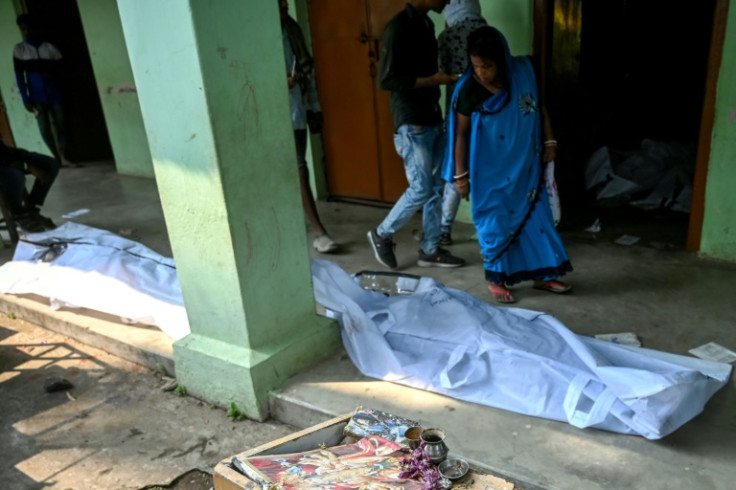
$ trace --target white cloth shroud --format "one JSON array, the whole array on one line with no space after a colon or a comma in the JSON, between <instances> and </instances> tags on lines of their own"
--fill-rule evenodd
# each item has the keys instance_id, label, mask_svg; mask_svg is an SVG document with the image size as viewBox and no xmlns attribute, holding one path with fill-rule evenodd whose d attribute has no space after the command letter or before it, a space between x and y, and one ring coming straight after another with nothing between
<instances>
[{"instance_id":1,"label":"white cloth shroud","mask_svg":"<svg viewBox=\"0 0 736 490\"><path fill-rule=\"evenodd\" d=\"M643 348L625 346L575 334L551 315L523 309L494 307L464 292L445 287L431 278L403 279L402 289L414 289L412 294L389 296L362 288L356 280L331 261L312 260L315 297L341 324L344 345L353 362L364 375L443 394L456 398L520 413L568 422L577 427L590 427L658 439L672 432L701 412L709 398L728 382L732 366Z\"/></svg>"},{"instance_id":2,"label":"white cloth shroud","mask_svg":"<svg viewBox=\"0 0 736 490\"><path fill-rule=\"evenodd\" d=\"M155 325L176 341L189 333L190 328L183 302L179 280L173 259L164 257L141 244L106 231L74 223L68 222L51 231L29 234L17 244L13 260L0 267L0 292L15 294L36 294L49 298L52 306L83 307L106 313L136 322ZM45 255L48 262L43 261Z\"/></svg>"}]
</instances>

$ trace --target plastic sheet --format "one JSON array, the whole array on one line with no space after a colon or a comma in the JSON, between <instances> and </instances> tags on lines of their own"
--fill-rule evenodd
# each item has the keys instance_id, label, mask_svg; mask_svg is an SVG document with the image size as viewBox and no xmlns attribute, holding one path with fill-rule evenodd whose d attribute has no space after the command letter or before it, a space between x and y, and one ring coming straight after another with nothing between
<instances>
[{"instance_id":1,"label":"plastic sheet","mask_svg":"<svg viewBox=\"0 0 736 490\"><path fill-rule=\"evenodd\" d=\"M13 260L0 267L0 292L15 294L36 294L49 298L52 307L83 307L110 314L135 322L155 325L175 340L187 335L190 330L173 259L164 257L140 244L106 231L74 223L68 222L53 230L28 235L18 243Z\"/></svg>"},{"instance_id":2,"label":"plastic sheet","mask_svg":"<svg viewBox=\"0 0 736 490\"><path fill-rule=\"evenodd\" d=\"M586 165L585 174L587 189L593 189L598 200L617 198L630 201L632 205L645 209L655 209L664 208L682 212L689 212L691 199L695 160L695 150L692 145L672 144L646 139L642 141L641 150L634 152L618 152L605 147L600 148L592 154Z\"/></svg>"}]
</instances>

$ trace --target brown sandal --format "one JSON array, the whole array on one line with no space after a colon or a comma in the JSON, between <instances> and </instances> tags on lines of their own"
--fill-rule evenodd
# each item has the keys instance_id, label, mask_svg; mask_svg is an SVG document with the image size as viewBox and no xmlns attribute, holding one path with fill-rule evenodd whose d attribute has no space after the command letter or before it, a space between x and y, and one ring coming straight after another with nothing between
<instances>
[{"instance_id":1,"label":"brown sandal","mask_svg":"<svg viewBox=\"0 0 736 490\"><path fill-rule=\"evenodd\" d=\"M489 291L493 297L498 303L507 304L516 302L516 300L509 290L503 285L493 283L489 283L488 286Z\"/></svg>"}]
</instances>

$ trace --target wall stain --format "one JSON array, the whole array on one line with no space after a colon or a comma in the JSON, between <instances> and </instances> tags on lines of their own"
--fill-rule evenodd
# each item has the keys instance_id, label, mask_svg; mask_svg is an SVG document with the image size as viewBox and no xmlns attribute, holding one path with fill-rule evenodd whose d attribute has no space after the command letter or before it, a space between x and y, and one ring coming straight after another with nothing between
<instances>
[{"instance_id":1,"label":"wall stain","mask_svg":"<svg viewBox=\"0 0 736 490\"><path fill-rule=\"evenodd\" d=\"M253 83L249 79L250 70L248 64L237 60L231 60L229 66L235 71L242 72L243 81L237 97L235 108L236 119L240 124L233 124L233 137L236 139L246 139L248 135L248 128L252 120L252 124L256 129L259 125L259 109ZM239 73L235 78L240 78ZM251 117L247 117L251 111ZM238 85L237 80L234 84Z\"/></svg>"},{"instance_id":2,"label":"wall stain","mask_svg":"<svg viewBox=\"0 0 736 490\"><path fill-rule=\"evenodd\" d=\"M167 448L157 455L152 458L154 460L163 458L174 452L174 450L170 448Z\"/></svg>"},{"instance_id":3,"label":"wall stain","mask_svg":"<svg viewBox=\"0 0 736 490\"><path fill-rule=\"evenodd\" d=\"M127 93L137 93L137 88L135 84L129 83L124 83L119 85L116 90L112 85L108 86L104 89L105 94L110 95L114 93L120 94Z\"/></svg>"},{"instance_id":4,"label":"wall stain","mask_svg":"<svg viewBox=\"0 0 736 490\"><path fill-rule=\"evenodd\" d=\"M276 232L276 236L274 241L273 254L273 258L271 266L271 271L276 271L277 267L278 267L280 255L281 237L280 222L279 224L278 214L275 208L270 208L273 216L273 228Z\"/></svg>"},{"instance_id":5,"label":"wall stain","mask_svg":"<svg viewBox=\"0 0 736 490\"><path fill-rule=\"evenodd\" d=\"M249 120L252 120L255 127L258 127L259 123L259 110L255 93L255 90L251 82L246 78L240 90L238 104L236 108L237 112L237 119L242 122L242 131L235 134L246 140L248 134L248 126ZM247 117L252 110L252 118ZM237 129L237 124L233 126Z\"/></svg>"},{"instance_id":6,"label":"wall stain","mask_svg":"<svg viewBox=\"0 0 736 490\"><path fill-rule=\"evenodd\" d=\"M129 429L129 433L127 437L125 438L129 439L136 436L144 434L142 431L136 428L131 428L133 429Z\"/></svg>"},{"instance_id":7,"label":"wall stain","mask_svg":"<svg viewBox=\"0 0 736 490\"><path fill-rule=\"evenodd\" d=\"M249 225L247 218L244 222L246 237L246 244L247 254L245 258L245 263L248 264L251 262L253 254L253 250L252 250L254 243L253 243Z\"/></svg>"},{"instance_id":8,"label":"wall stain","mask_svg":"<svg viewBox=\"0 0 736 490\"><path fill-rule=\"evenodd\" d=\"M192 133L192 134L187 140L187 142L191 141L196 138L196 133Z\"/></svg>"},{"instance_id":9,"label":"wall stain","mask_svg":"<svg viewBox=\"0 0 736 490\"><path fill-rule=\"evenodd\" d=\"M736 107L734 107L729 111L728 116L729 123L736 124Z\"/></svg>"},{"instance_id":10,"label":"wall stain","mask_svg":"<svg viewBox=\"0 0 736 490\"><path fill-rule=\"evenodd\" d=\"M217 48L217 52L219 53L221 59L226 60L227 58L227 54L228 48L226 48L221 46Z\"/></svg>"},{"instance_id":11,"label":"wall stain","mask_svg":"<svg viewBox=\"0 0 736 490\"><path fill-rule=\"evenodd\" d=\"M124 84L120 84L116 92L120 94L125 93L137 93L137 87L132 83L122 83Z\"/></svg>"}]
</instances>

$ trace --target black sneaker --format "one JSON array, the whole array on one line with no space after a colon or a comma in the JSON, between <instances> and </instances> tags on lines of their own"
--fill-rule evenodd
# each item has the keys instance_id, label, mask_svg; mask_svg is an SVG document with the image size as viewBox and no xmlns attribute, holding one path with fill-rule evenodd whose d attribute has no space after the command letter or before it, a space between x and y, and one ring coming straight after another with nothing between
<instances>
[{"instance_id":1,"label":"black sneaker","mask_svg":"<svg viewBox=\"0 0 736 490\"><path fill-rule=\"evenodd\" d=\"M438 248L434 254L430 255L426 254L420 248L419 253L419 257L417 265L421 267L432 267L455 268L465 265L465 261L461 258L451 255L449 251L441 248Z\"/></svg>"},{"instance_id":2,"label":"black sneaker","mask_svg":"<svg viewBox=\"0 0 736 490\"><path fill-rule=\"evenodd\" d=\"M18 226L23 232L30 233L36 233L46 231L42 223L37 219L36 215L28 214L23 214L15 217L15 221Z\"/></svg>"},{"instance_id":3,"label":"black sneaker","mask_svg":"<svg viewBox=\"0 0 736 490\"><path fill-rule=\"evenodd\" d=\"M376 260L383 265L392 269L396 268L397 264L394 252L395 245L391 238L383 238L379 236L375 229L368 231L367 236L368 240L372 247Z\"/></svg>"},{"instance_id":4,"label":"black sneaker","mask_svg":"<svg viewBox=\"0 0 736 490\"><path fill-rule=\"evenodd\" d=\"M32 207L28 213L31 216L46 230L52 230L57 227L53 221L49 217L43 216L40 212L40 208L36 206Z\"/></svg>"},{"instance_id":5,"label":"black sneaker","mask_svg":"<svg viewBox=\"0 0 736 490\"><path fill-rule=\"evenodd\" d=\"M453 244L453 241L450 233L441 233L439 241L439 245L444 246L449 246Z\"/></svg>"},{"instance_id":6,"label":"black sneaker","mask_svg":"<svg viewBox=\"0 0 736 490\"><path fill-rule=\"evenodd\" d=\"M58 228L57 227L53 221L49 218L40 214L36 214L36 219L46 231L52 230L56 228Z\"/></svg>"}]
</instances>

